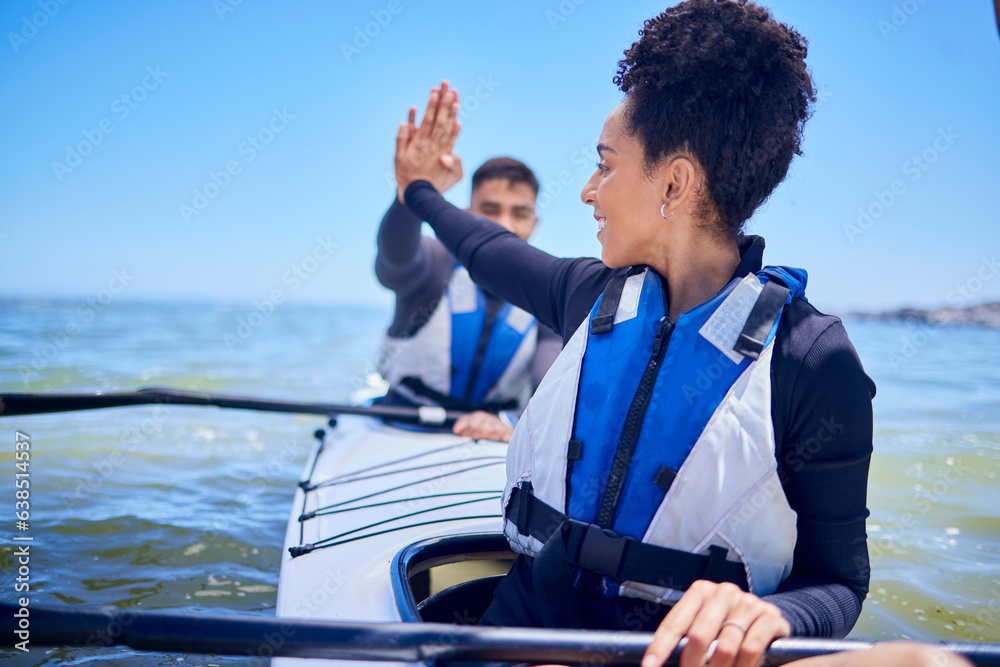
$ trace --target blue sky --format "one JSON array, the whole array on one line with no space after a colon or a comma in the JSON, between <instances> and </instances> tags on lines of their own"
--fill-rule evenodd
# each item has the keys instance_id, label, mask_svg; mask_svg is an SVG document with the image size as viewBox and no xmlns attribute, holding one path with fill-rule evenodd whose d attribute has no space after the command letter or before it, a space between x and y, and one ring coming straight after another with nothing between
<instances>
[{"instance_id":1,"label":"blue sky","mask_svg":"<svg viewBox=\"0 0 1000 667\"><path fill-rule=\"evenodd\" d=\"M537 246L562 256L599 255L594 222L578 196L594 161L593 145L606 115L622 98L610 78L644 20L665 8L663 3L583 0L487 3L390 1L277 3L260 0L207 0L161 3L12 0L0 6L0 84L4 122L0 140L0 298L84 298L114 287L128 300L192 299L251 304L279 290L288 301L391 304L372 274L376 226L392 196L391 171L394 134L409 105L422 107L431 86L446 76L465 99L463 134L457 144L468 175L487 157L510 154L533 166L544 186ZM767 6L810 40L809 63L822 99L806 129L805 154L748 227L768 239L766 261L808 268L810 300L828 312L912 305L932 306L1000 300L1000 191L996 156L1000 154L1000 41L990 0L816 1L776 0ZM448 195L459 206L468 203L468 177Z\"/></svg>"}]
</instances>

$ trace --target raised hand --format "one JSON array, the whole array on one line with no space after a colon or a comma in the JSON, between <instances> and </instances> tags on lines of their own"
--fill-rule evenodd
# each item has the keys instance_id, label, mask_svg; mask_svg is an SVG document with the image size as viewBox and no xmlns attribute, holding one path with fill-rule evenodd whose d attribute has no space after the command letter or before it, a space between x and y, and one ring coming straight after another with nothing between
<instances>
[{"instance_id":1,"label":"raised hand","mask_svg":"<svg viewBox=\"0 0 1000 667\"><path fill-rule=\"evenodd\" d=\"M410 107L408 115L408 122L399 126L396 142L396 150L394 159L399 201L404 204L404 193L407 186L417 180L426 180L432 183L439 192L444 192L462 178L462 167L460 158L452 153L461 127L456 119L459 106L457 91L449 89L448 81L442 81L441 88L432 89L420 126L415 126L416 108Z\"/></svg>"}]
</instances>

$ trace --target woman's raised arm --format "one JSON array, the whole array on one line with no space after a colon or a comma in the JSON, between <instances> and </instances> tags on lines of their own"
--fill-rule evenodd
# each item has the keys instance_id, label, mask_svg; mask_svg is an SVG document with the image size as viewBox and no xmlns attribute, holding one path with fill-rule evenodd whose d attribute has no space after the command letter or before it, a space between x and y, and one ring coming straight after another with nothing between
<instances>
[{"instance_id":1,"label":"woman's raised arm","mask_svg":"<svg viewBox=\"0 0 1000 667\"><path fill-rule=\"evenodd\" d=\"M566 340L585 318L613 272L595 258L564 259L555 257L530 245L495 222L472 214L450 204L426 181L416 181L404 191L408 207L432 226L438 238L468 271L475 282L494 295L531 313L542 323L552 328Z\"/></svg>"},{"instance_id":2,"label":"woman's raised arm","mask_svg":"<svg viewBox=\"0 0 1000 667\"><path fill-rule=\"evenodd\" d=\"M595 258L561 259L534 248L498 224L457 208L443 199L439 192L461 173L461 159L452 152L461 125L457 121L458 99L456 91L449 89L447 81L442 81L441 88L432 89L420 126L415 126L415 109L409 109L408 122L399 126L394 160L399 197L417 216L430 224L438 238L469 272L475 282L496 296L528 311L567 340L587 314L613 273Z\"/></svg>"}]
</instances>

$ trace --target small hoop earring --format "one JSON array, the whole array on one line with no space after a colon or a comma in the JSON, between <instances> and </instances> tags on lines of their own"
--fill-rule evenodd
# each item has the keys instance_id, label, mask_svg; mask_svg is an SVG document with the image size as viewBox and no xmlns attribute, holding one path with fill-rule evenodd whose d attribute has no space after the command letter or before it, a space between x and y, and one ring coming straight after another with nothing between
<instances>
[{"instance_id":1,"label":"small hoop earring","mask_svg":"<svg viewBox=\"0 0 1000 667\"><path fill-rule=\"evenodd\" d=\"M666 220L667 220L671 219L674 213L675 212L671 211L669 216L665 216L664 213L664 209L666 205L666 203L664 203L661 207L661 217Z\"/></svg>"}]
</instances>

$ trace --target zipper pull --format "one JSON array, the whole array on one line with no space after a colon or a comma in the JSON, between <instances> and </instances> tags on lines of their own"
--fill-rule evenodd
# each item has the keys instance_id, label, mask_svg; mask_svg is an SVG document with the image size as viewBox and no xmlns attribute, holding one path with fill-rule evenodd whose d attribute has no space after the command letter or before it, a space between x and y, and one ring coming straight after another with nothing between
<instances>
[{"instance_id":1,"label":"zipper pull","mask_svg":"<svg viewBox=\"0 0 1000 667\"><path fill-rule=\"evenodd\" d=\"M658 356L660 353L674 326L673 322L666 315L660 319L657 329L652 352L653 356Z\"/></svg>"}]
</instances>

